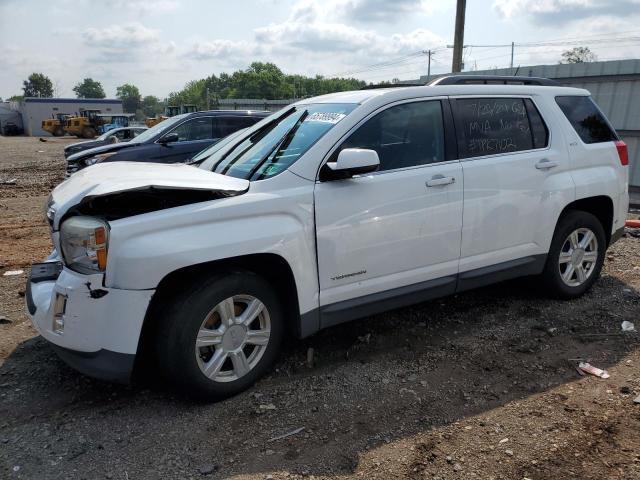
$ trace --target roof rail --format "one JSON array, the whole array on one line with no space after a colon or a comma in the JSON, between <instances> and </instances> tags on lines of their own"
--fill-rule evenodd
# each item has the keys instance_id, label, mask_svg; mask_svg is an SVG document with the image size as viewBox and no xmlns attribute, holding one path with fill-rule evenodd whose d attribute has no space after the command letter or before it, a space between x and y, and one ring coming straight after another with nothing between
<instances>
[{"instance_id":1,"label":"roof rail","mask_svg":"<svg viewBox=\"0 0 640 480\"><path fill-rule=\"evenodd\" d=\"M374 84L366 85L360 88L360 90L378 89L387 88L408 87L425 86L425 84L419 83L396 83L394 84Z\"/></svg>"},{"instance_id":2,"label":"roof rail","mask_svg":"<svg viewBox=\"0 0 640 480\"><path fill-rule=\"evenodd\" d=\"M519 76L479 75L450 75L437 78L427 84L431 86L438 85L475 85L479 84L490 85L494 84L505 85L527 85L550 86L560 86L560 83L547 78Z\"/></svg>"}]
</instances>

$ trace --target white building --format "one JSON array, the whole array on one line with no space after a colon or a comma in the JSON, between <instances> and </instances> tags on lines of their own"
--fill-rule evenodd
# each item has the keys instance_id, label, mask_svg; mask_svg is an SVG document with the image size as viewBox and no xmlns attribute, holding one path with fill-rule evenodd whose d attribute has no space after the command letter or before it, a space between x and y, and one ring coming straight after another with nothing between
<instances>
[{"instance_id":1,"label":"white building","mask_svg":"<svg viewBox=\"0 0 640 480\"><path fill-rule=\"evenodd\" d=\"M24 131L26 135L37 136L50 135L40 128L43 120L54 117L59 113L71 114L72 115L78 114L83 109L99 109L103 113L111 113L116 114L123 113L122 104L121 100L117 99L81 99L59 98L40 98L26 97L18 105L18 110L21 114Z\"/></svg>"}]
</instances>

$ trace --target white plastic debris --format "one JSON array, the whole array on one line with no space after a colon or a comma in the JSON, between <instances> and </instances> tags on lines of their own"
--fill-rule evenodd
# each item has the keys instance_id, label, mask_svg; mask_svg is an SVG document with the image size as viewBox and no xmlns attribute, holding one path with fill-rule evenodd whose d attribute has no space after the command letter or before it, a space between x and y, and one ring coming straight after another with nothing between
<instances>
[{"instance_id":1,"label":"white plastic debris","mask_svg":"<svg viewBox=\"0 0 640 480\"><path fill-rule=\"evenodd\" d=\"M24 273L24 271L22 270L11 270L4 272L3 276L11 276L20 275Z\"/></svg>"},{"instance_id":2,"label":"white plastic debris","mask_svg":"<svg viewBox=\"0 0 640 480\"><path fill-rule=\"evenodd\" d=\"M634 403L636 404L640 404L640 395L634 399Z\"/></svg>"},{"instance_id":3,"label":"white plastic debris","mask_svg":"<svg viewBox=\"0 0 640 480\"><path fill-rule=\"evenodd\" d=\"M621 325L622 331L625 332L633 332L635 331L635 327L633 323L628 321L623 321Z\"/></svg>"},{"instance_id":4,"label":"white plastic debris","mask_svg":"<svg viewBox=\"0 0 640 480\"><path fill-rule=\"evenodd\" d=\"M610 376L606 370L603 370L593 366L588 363L580 362L578 368L583 371L592 375L605 379L610 378Z\"/></svg>"}]
</instances>

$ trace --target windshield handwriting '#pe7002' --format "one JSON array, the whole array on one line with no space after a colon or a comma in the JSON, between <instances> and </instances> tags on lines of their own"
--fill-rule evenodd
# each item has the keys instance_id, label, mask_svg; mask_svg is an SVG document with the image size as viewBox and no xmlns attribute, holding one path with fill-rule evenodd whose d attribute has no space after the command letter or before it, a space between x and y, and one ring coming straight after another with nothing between
<instances>
[{"instance_id":1,"label":"windshield handwriting '#pe7002'","mask_svg":"<svg viewBox=\"0 0 640 480\"><path fill-rule=\"evenodd\" d=\"M523 275L535 275L554 297L573 298L582 295L598 278L607 247L622 234L628 204L626 148L585 90L548 85L444 85L379 89L331 94L301 101L232 134L195 156L189 164L166 165L142 162L102 162L77 172L53 191L46 209L55 248L48 260L33 267L25 299L35 327L65 361L86 374L113 381L128 381L136 364L151 364L186 392L212 399L224 398L248 388L271 367L287 334L300 338L345 321ZM134 361L144 355L150 362Z\"/></svg>"}]
</instances>

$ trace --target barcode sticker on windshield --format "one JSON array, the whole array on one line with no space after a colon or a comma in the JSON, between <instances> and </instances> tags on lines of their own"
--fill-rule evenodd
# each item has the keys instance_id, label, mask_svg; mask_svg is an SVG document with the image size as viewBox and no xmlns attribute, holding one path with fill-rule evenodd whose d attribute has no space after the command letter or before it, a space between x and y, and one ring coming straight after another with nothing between
<instances>
[{"instance_id":1,"label":"barcode sticker on windshield","mask_svg":"<svg viewBox=\"0 0 640 480\"><path fill-rule=\"evenodd\" d=\"M309 115L305 118L304 122L321 122L335 124L342 120L346 115L342 113L322 112L316 112Z\"/></svg>"}]
</instances>

